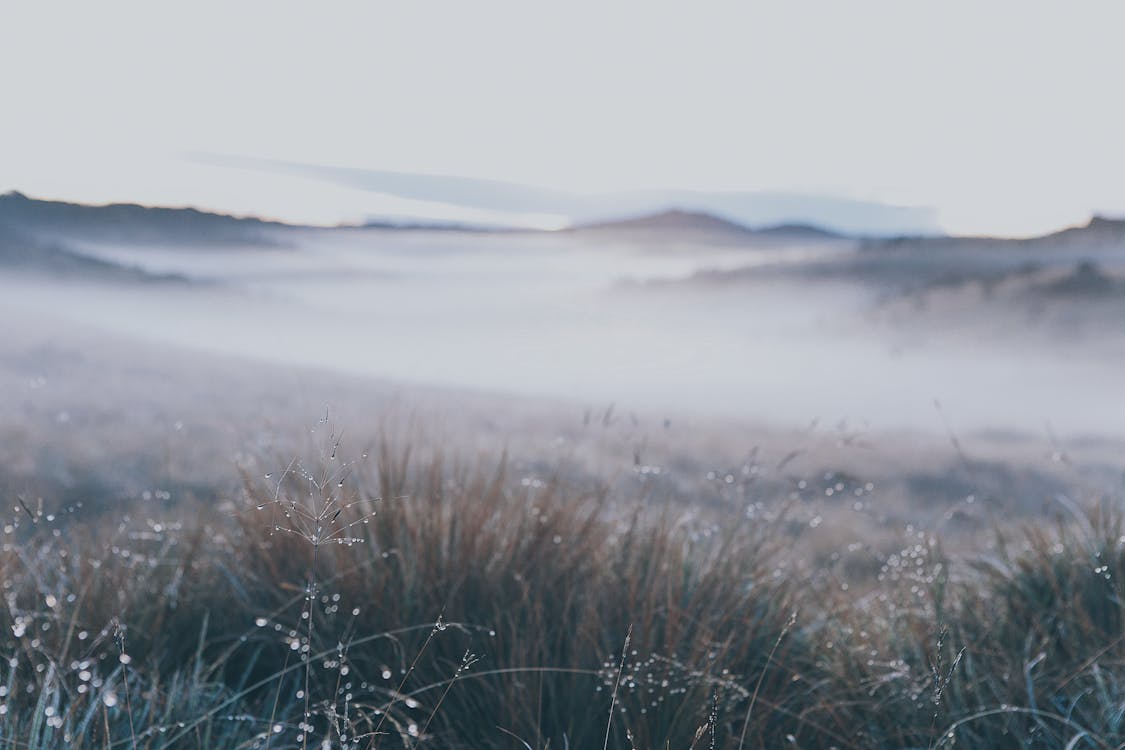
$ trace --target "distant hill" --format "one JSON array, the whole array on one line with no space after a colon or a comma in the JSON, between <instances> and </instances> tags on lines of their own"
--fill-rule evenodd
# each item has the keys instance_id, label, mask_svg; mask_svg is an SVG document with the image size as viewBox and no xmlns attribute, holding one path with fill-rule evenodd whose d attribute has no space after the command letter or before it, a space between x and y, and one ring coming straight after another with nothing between
<instances>
[{"instance_id":1,"label":"distant hill","mask_svg":"<svg viewBox=\"0 0 1125 750\"><path fill-rule=\"evenodd\" d=\"M1098 216L1093 216L1088 223L1082 226L1070 227L1037 239L1042 242L1062 242L1090 246L1097 246L1116 245L1125 247L1125 219L1115 219Z\"/></svg>"},{"instance_id":2,"label":"distant hill","mask_svg":"<svg viewBox=\"0 0 1125 750\"><path fill-rule=\"evenodd\" d=\"M213 244L276 245L280 242L277 232L288 225L260 219L205 212L194 208L161 208L127 204L90 205L34 199L17 192L0 195L0 226L19 229L29 235L113 241L198 244Z\"/></svg>"},{"instance_id":3,"label":"distant hill","mask_svg":"<svg viewBox=\"0 0 1125 750\"><path fill-rule=\"evenodd\" d=\"M810 225L827 228L850 236L887 236L936 233L940 227L936 210L923 206L904 206L838 196L776 191L709 191L674 189L646 189L588 194L517 183L452 175L421 174L226 156L198 154L194 158L201 162L264 172L297 175L349 188L416 201L483 210L498 216L550 215L579 225L591 222L608 222L616 216L644 215L673 206L724 216L745 226Z\"/></svg>"},{"instance_id":4,"label":"distant hill","mask_svg":"<svg viewBox=\"0 0 1125 750\"><path fill-rule=\"evenodd\" d=\"M882 300L903 299L921 300L935 292L963 289L980 289L989 294L1011 294L1017 288L1024 297L1042 300L1125 299L1125 220L1096 217L1086 224L1034 238L923 236L860 239L855 252L832 252L797 263L751 264L744 267L703 271L691 280L695 283L725 283L781 278L804 281L825 280L864 284L876 290Z\"/></svg>"},{"instance_id":5,"label":"distant hill","mask_svg":"<svg viewBox=\"0 0 1125 750\"><path fill-rule=\"evenodd\" d=\"M786 241L808 241L838 239L842 236L819 228L805 225L783 225L754 229L710 213L677 209L671 209L662 212L635 217L577 225L566 231L571 233L621 237L639 241L672 242L694 241L710 244L728 244L749 245L763 242Z\"/></svg>"},{"instance_id":6,"label":"distant hill","mask_svg":"<svg viewBox=\"0 0 1125 750\"><path fill-rule=\"evenodd\" d=\"M736 223L709 213L672 209L652 214L609 221L595 222L577 225L573 229L579 231L634 231L639 230L665 232L701 232L751 234L751 229Z\"/></svg>"},{"instance_id":7,"label":"distant hill","mask_svg":"<svg viewBox=\"0 0 1125 750\"><path fill-rule=\"evenodd\" d=\"M1040 236L1028 238L1012 238L985 236L904 236L882 239L867 239L863 248L871 250L889 250L906 252L979 251L999 250L1096 251L1117 248L1125 249L1125 219L1114 219L1095 216L1086 224L1067 228Z\"/></svg>"}]
</instances>

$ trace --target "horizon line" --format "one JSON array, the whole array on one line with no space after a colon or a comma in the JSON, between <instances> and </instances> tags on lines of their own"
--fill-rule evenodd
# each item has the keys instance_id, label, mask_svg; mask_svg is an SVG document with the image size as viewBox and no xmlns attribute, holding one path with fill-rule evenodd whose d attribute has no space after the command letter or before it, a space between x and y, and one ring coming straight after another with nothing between
<instances>
[{"instance_id":1,"label":"horizon line","mask_svg":"<svg viewBox=\"0 0 1125 750\"><path fill-rule=\"evenodd\" d=\"M37 202L93 208L131 207L156 210L187 211L244 221L254 221L294 228L325 229L362 229L366 228L459 230L481 232L533 232L552 233L610 226L621 223L649 219L674 213L713 218L739 228L754 232L790 227L802 227L837 235L842 238L862 240L867 239L935 238L1008 240L1013 241L1044 238L1069 230L1088 228L1102 222L1125 222L1125 217L1116 217L1090 210L1087 220L1058 226L1048 231L1026 235L990 233L915 232L885 235L842 232L813 220L751 224L726 216L723 212L677 206L635 213L620 214L606 220L592 221L571 221L562 226L546 227L437 219L412 216L374 213L359 221L313 222L289 220L281 216L255 212L241 212L194 203L150 203L139 200L82 201L61 196L44 196L13 188L0 194L0 198L16 197Z\"/></svg>"}]
</instances>

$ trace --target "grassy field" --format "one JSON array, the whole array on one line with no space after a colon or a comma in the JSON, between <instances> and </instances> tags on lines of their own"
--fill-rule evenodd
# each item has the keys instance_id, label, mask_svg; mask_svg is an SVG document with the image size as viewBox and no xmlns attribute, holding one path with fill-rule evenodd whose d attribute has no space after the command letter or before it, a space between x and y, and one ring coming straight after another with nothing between
<instances>
[{"instance_id":1,"label":"grassy field","mask_svg":"<svg viewBox=\"0 0 1125 750\"><path fill-rule=\"evenodd\" d=\"M64 505L7 497L0 568L3 596L0 677L0 747L27 748L743 748L1119 747L1125 740L1125 554L1125 525L1109 499L1083 507L1060 502L1058 519L998 530L987 555L946 552L935 532L908 527L892 553L864 556L814 547L798 501L735 517L637 481L632 490L548 470L531 479L505 459L443 457L440 447L386 438L367 453L355 453L326 425L314 451L265 470L246 468L241 491L217 499L154 492L128 504L69 501Z\"/></svg>"}]
</instances>

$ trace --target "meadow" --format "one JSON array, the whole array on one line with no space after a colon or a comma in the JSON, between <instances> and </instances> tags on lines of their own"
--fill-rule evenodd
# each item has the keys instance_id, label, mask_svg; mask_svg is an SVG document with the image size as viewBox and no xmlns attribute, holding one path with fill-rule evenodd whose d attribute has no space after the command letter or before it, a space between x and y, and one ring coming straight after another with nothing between
<instances>
[{"instance_id":1,"label":"meadow","mask_svg":"<svg viewBox=\"0 0 1125 750\"><path fill-rule=\"evenodd\" d=\"M629 483L597 481L557 466L532 476L506 455L469 457L385 434L360 452L327 419L315 423L305 455L282 462L262 456L243 467L238 490L208 498L157 490L129 502L91 497L64 505L11 497L4 520L0 573L4 595L1 746L38 748L711 747L1117 747L1125 738L1121 669L1125 525L1112 497L1083 505L1059 500L1055 520L995 528L986 552L946 552L941 532L899 529L900 548L886 555L861 546L815 551L799 499L736 515L669 492L651 466L637 466ZM750 462L734 484L748 486L760 469ZM879 496L860 484L839 494Z\"/></svg>"},{"instance_id":2,"label":"meadow","mask_svg":"<svg viewBox=\"0 0 1125 750\"><path fill-rule=\"evenodd\" d=\"M551 235L373 228L321 230L138 207L91 209L6 197L9 210L50 212L4 239L0 309L0 748L555 748L1114 748L1125 744L1125 521L1121 509L1120 332L1104 323L1121 310L1120 227L1097 225L1026 243L915 239L873 244L794 229L757 233L712 219L670 214L688 234L634 237L635 224ZM169 217L215 227L211 234L168 229ZM1100 265L1075 263L1087 241ZM80 216L73 232L53 212Z\"/></svg>"}]
</instances>

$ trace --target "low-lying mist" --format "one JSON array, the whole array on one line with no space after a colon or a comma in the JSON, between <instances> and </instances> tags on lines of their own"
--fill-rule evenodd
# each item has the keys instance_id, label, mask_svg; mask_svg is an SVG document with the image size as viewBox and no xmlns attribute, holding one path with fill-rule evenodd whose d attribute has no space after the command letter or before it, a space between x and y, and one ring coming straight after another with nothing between
<instances>
[{"instance_id":1,"label":"low-lying mist","mask_svg":"<svg viewBox=\"0 0 1125 750\"><path fill-rule=\"evenodd\" d=\"M102 331L199 352L215 352L366 377L619 406L659 416L694 414L758 420L782 426L845 421L873 429L942 432L948 429L1075 435L1117 435L1125 421L1125 405L1116 397L1124 352L1119 334L1093 301L1073 304L1050 320L985 296L954 293L1045 258L1004 248L966 270L964 253L934 251L924 258L885 257L851 240L806 240L753 248L701 242L657 246L577 233L553 234L293 229L274 247L75 241L80 254L152 274L158 281L90 281L19 275L0 275L0 298L7 326L33 329L36 320L50 318L82 327L88 338Z\"/></svg>"}]
</instances>

